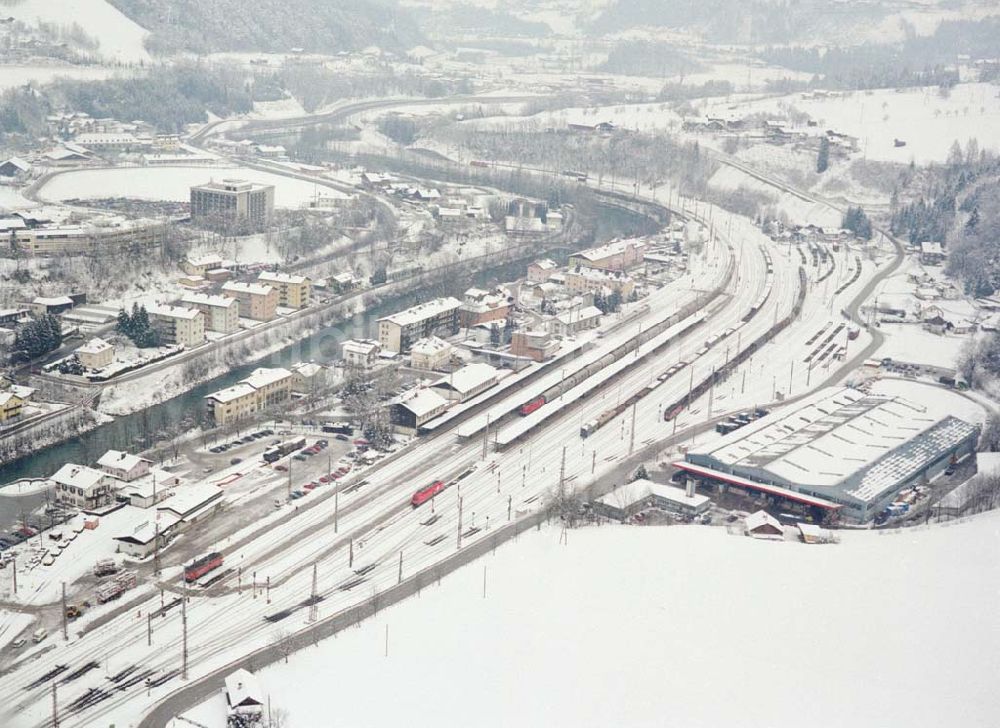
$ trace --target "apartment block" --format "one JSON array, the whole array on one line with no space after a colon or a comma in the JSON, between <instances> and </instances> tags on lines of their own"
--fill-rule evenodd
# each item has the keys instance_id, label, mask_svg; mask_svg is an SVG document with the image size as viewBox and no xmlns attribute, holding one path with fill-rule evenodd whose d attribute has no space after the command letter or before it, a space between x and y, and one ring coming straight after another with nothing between
<instances>
[{"instance_id":1,"label":"apartment block","mask_svg":"<svg viewBox=\"0 0 1000 728\"><path fill-rule=\"evenodd\" d=\"M222 294L227 297L233 298L239 301L239 316L259 321L269 321L275 318L279 297L278 291L273 286L257 283L229 282L222 285Z\"/></svg>"},{"instance_id":2,"label":"apartment block","mask_svg":"<svg viewBox=\"0 0 1000 728\"><path fill-rule=\"evenodd\" d=\"M205 340L205 318L200 310L179 306L164 305L151 307L148 311L149 318L152 325L160 334L161 340L164 344L182 345L190 348L202 344Z\"/></svg>"},{"instance_id":3,"label":"apartment block","mask_svg":"<svg viewBox=\"0 0 1000 728\"><path fill-rule=\"evenodd\" d=\"M196 293L189 293L182 298L182 303L190 307L201 311L205 318L205 328L210 331L226 334L232 333L239 330L240 302L235 298L219 295L211 295Z\"/></svg>"},{"instance_id":4,"label":"apartment block","mask_svg":"<svg viewBox=\"0 0 1000 728\"><path fill-rule=\"evenodd\" d=\"M311 279L307 277L276 272L261 272L258 277L258 282L275 288L278 292L278 305L289 308L299 309L307 307L311 301L311 292L312 286Z\"/></svg>"}]
</instances>

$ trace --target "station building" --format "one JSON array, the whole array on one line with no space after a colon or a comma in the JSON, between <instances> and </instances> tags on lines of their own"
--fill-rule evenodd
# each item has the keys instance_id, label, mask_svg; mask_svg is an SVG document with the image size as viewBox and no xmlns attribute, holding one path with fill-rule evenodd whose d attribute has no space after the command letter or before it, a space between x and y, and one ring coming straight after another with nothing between
<instances>
[{"instance_id":1,"label":"station building","mask_svg":"<svg viewBox=\"0 0 1000 728\"><path fill-rule=\"evenodd\" d=\"M867 522L887 507L902 490L937 477L951 463L975 452L981 428L952 416L938 417L930 415L924 407L903 399L866 394L851 388L824 388L801 400L757 420L705 446L688 451L684 460L673 464L687 476L720 490L734 489L765 496L781 504L796 504L819 516L834 510L844 522Z\"/></svg>"}]
</instances>

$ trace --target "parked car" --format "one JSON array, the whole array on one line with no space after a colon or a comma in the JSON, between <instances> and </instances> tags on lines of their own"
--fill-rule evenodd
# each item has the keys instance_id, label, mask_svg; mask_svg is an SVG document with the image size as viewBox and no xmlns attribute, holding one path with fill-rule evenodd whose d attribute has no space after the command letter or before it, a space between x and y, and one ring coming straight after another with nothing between
<instances>
[{"instance_id":1,"label":"parked car","mask_svg":"<svg viewBox=\"0 0 1000 728\"><path fill-rule=\"evenodd\" d=\"M26 644L26 640L23 638L18 638L11 643L11 646L16 649L20 649L22 647Z\"/></svg>"},{"instance_id":2,"label":"parked car","mask_svg":"<svg viewBox=\"0 0 1000 728\"><path fill-rule=\"evenodd\" d=\"M230 460L230 464L232 465L236 465L241 463L243 458L235 457Z\"/></svg>"},{"instance_id":3,"label":"parked car","mask_svg":"<svg viewBox=\"0 0 1000 728\"><path fill-rule=\"evenodd\" d=\"M286 472L287 471L287 467L283 464L279 464L274 466L274 470L282 472Z\"/></svg>"},{"instance_id":4,"label":"parked car","mask_svg":"<svg viewBox=\"0 0 1000 728\"><path fill-rule=\"evenodd\" d=\"M335 434L335 439L343 441L349 441L350 437L344 434Z\"/></svg>"}]
</instances>

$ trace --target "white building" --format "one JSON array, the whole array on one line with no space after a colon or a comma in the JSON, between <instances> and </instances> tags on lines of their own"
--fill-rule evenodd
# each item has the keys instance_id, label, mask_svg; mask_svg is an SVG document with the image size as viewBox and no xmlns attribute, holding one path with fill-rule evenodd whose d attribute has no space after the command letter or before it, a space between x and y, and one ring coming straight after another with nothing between
<instances>
[{"instance_id":1,"label":"white building","mask_svg":"<svg viewBox=\"0 0 1000 728\"><path fill-rule=\"evenodd\" d=\"M240 307L239 302L236 298L218 295L210 295L199 293L188 293L180 301L193 309L201 311L204 316L205 329L222 334L228 334L239 330Z\"/></svg>"},{"instance_id":2,"label":"white building","mask_svg":"<svg viewBox=\"0 0 1000 728\"><path fill-rule=\"evenodd\" d=\"M370 369L377 363L381 349L379 342L364 339L358 340L352 340L342 343L342 356L345 366L363 369Z\"/></svg>"},{"instance_id":3,"label":"white building","mask_svg":"<svg viewBox=\"0 0 1000 728\"><path fill-rule=\"evenodd\" d=\"M101 338L95 337L82 346L77 349L75 353L82 366L89 369L99 369L108 366L112 363L114 355L114 346Z\"/></svg>"},{"instance_id":4,"label":"white building","mask_svg":"<svg viewBox=\"0 0 1000 728\"><path fill-rule=\"evenodd\" d=\"M154 306L148 309L149 318L152 325L160 334L162 343L181 345L189 348L197 346L205 342L205 317L200 310L179 306L166 306Z\"/></svg>"},{"instance_id":5,"label":"white building","mask_svg":"<svg viewBox=\"0 0 1000 728\"><path fill-rule=\"evenodd\" d=\"M110 503L114 492L115 479L106 473L89 467L75 464L67 463L50 478L55 484L56 499L60 501L82 509L99 507Z\"/></svg>"},{"instance_id":6,"label":"white building","mask_svg":"<svg viewBox=\"0 0 1000 728\"><path fill-rule=\"evenodd\" d=\"M114 450L109 450L96 462L103 472L125 482L129 482L144 476L150 472L151 461L130 453Z\"/></svg>"},{"instance_id":7,"label":"white building","mask_svg":"<svg viewBox=\"0 0 1000 728\"><path fill-rule=\"evenodd\" d=\"M430 336L414 343L410 350L411 366L415 369L434 371L439 369L449 362L452 355L453 347L447 342L435 336Z\"/></svg>"},{"instance_id":8,"label":"white building","mask_svg":"<svg viewBox=\"0 0 1000 728\"><path fill-rule=\"evenodd\" d=\"M494 386L498 380L498 370L488 364L482 363L473 363L462 367L434 383L431 387L448 400L465 401Z\"/></svg>"}]
</instances>

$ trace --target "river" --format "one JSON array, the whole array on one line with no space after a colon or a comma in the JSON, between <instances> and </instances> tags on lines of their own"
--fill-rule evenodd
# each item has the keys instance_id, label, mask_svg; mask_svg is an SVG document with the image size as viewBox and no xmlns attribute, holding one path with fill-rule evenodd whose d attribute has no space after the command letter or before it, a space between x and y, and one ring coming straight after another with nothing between
<instances>
[{"instance_id":1,"label":"river","mask_svg":"<svg viewBox=\"0 0 1000 728\"><path fill-rule=\"evenodd\" d=\"M141 450L146 447L137 436L143 432L158 432L186 422L193 424L192 414L204 408L203 397L213 391L233 385L259 366L287 366L298 361L315 360L327 364L340 356L339 344L350 338L377 338L376 319L429 297L428 290L418 292L396 296L348 320L326 328L254 363L239 366L176 397L133 414L119 417L77 437L0 466L0 483L8 484L20 478L49 476L67 462L92 463L108 449ZM649 233L649 220L616 208L602 208L595 234L596 240L606 240L618 235ZM527 261L487 269L476 274L469 281L457 281L447 286L434 286L433 295L461 295L467 288L524 277ZM45 501L42 494L0 497L0 529L7 530L20 516L21 510L30 511Z\"/></svg>"}]
</instances>

